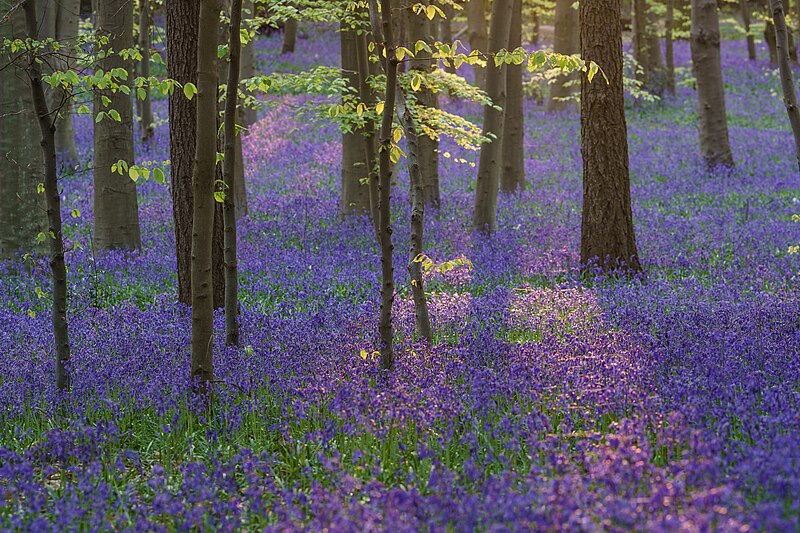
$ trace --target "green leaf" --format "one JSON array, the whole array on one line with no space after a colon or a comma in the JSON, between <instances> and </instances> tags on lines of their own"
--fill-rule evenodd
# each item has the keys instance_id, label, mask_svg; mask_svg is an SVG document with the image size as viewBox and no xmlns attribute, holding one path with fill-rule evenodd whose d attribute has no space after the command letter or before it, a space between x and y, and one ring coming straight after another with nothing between
<instances>
[{"instance_id":1,"label":"green leaf","mask_svg":"<svg viewBox=\"0 0 800 533\"><path fill-rule=\"evenodd\" d=\"M220 203L224 202L225 197L225 193L222 191L217 191L215 192L214 193L214 197L215 201Z\"/></svg>"},{"instance_id":2,"label":"green leaf","mask_svg":"<svg viewBox=\"0 0 800 533\"><path fill-rule=\"evenodd\" d=\"M185 95L187 99L192 100L192 99L197 92L197 88L196 87L193 83L189 82L185 84L184 83L183 89L184 95Z\"/></svg>"},{"instance_id":3,"label":"green leaf","mask_svg":"<svg viewBox=\"0 0 800 533\"><path fill-rule=\"evenodd\" d=\"M162 169L157 167L153 170L153 175L154 179L157 183L161 184L165 183L165 175Z\"/></svg>"},{"instance_id":4,"label":"green leaf","mask_svg":"<svg viewBox=\"0 0 800 533\"><path fill-rule=\"evenodd\" d=\"M110 109L112 110L108 111L108 115L114 120L118 122L121 122L121 117L119 113L119 112L114 109Z\"/></svg>"}]
</instances>

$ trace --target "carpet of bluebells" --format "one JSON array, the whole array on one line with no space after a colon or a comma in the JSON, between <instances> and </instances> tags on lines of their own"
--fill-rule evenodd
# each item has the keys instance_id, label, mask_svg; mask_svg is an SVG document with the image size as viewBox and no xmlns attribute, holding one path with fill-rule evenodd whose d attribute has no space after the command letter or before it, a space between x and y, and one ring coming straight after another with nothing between
<instances>
[{"instance_id":1,"label":"carpet of bluebells","mask_svg":"<svg viewBox=\"0 0 800 533\"><path fill-rule=\"evenodd\" d=\"M197 417L187 403L190 325L188 308L176 303L174 244L168 188L150 181L139 186L143 247L139 253L96 256L91 253L92 171L80 169L63 180L68 236L73 389L66 397L56 392L45 261L27 275L14 274L10 264L0 266L0 528L19 530L232 530L433 531L520 530L786 531L800 528L800 318L797 295L798 259L785 251L800 240L800 228L790 217L800 211L800 183L776 74L766 61L749 62L740 43L722 44L735 171L708 173L699 157L688 45L678 45L679 95L656 104L630 102L628 113L633 204L638 244L646 275L632 280L582 278L577 260L582 190L578 114L548 114L531 100L527 103L526 167L530 187L522 194L501 198L498 231L490 240L470 232L475 169L457 159L478 160L446 140L442 146L443 208L427 220L426 251L436 262L464 256L474 264L427 279L436 345L427 347L415 339L407 273L399 267L396 309L398 368L386 378L370 355L376 349L379 261L367 219L337 219L341 137L332 125L310 126L285 105L264 110L244 141L251 216L240 223L243 348L229 349L215 336L216 392L213 413ZM338 61L338 38L330 31L308 30L294 56L280 56L277 36L258 42L263 71L293 71ZM401 170L394 203L396 266L407 261L409 207L407 176ZM151 147L137 147L141 161L167 159L168 131L162 124ZM77 130L85 168L91 160L91 118L79 116ZM478 107L447 101L449 108L479 119ZM163 119L167 110L162 100L155 111Z\"/></svg>"}]
</instances>

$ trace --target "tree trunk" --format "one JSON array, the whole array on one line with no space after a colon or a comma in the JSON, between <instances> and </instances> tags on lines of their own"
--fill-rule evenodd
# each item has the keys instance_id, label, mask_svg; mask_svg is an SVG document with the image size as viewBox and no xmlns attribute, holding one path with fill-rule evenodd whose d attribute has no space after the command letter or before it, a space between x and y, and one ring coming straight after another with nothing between
<instances>
[{"instance_id":1,"label":"tree trunk","mask_svg":"<svg viewBox=\"0 0 800 533\"><path fill-rule=\"evenodd\" d=\"M236 125L238 102L238 90L240 66L240 54L241 48L240 33L242 9L242 0L231 0L230 14L229 49L229 65L225 106L224 130L225 138L225 149L223 162L225 191L224 202L224 248L226 277L225 288L225 315L226 345L239 346L239 331L237 319L238 307L238 279L236 211L235 205L237 183L235 177L237 138Z\"/></svg>"},{"instance_id":2,"label":"tree trunk","mask_svg":"<svg viewBox=\"0 0 800 533\"><path fill-rule=\"evenodd\" d=\"M440 3L440 6L445 16L439 19L437 37L440 42L453 44L453 29L452 24L455 17L455 9L453 5L449 3ZM448 62L448 65L445 66L445 71L454 74L457 72L452 62Z\"/></svg>"},{"instance_id":3,"label":"tree trunk","mask_svg":"<svg viewBox=\"0 0 800 533\"><path fill-rule=\"evenodd\" d=\"M42 244L37 244L36 237L41 232L47 233L47 223L46 210L42 196L37 193L37 185L44 181L42 173L43 165L42 151L39 146L40 134L31 91L23 75L11 66L0 70L0 164L0 259L12 259L17 253L44 249ZM24 16L22 10L11 10L17 0L0 0L0 13L9 13L9 19L0 23L0 43L5 39L26 39ZM0 62L4 65L9 64L14 60L9 50L0 50Z\"/></svg>"},{"instance_id":4,"label":"tree trunk","mask_svg":"<svg viewBox=\"0 0 800 533\"><path fill-rule=\"evenodd\" d=\"M439 180L439 141L423 133L417 137L417 161L420 168L424 199L425 204L436 210L440 207L441 200ZM424 13L414 13L411 7L407 7L406 11L409 42L413 46L418 41L423 41L431 45L436 41L432 31L434 26ZM417 54L415 59L410 61L411 71L416 70L422 73L428 72L437 67L431 59L431 55L423 49ZM432 108L438 108L438 97L424 83L416 93L418 103L422 106Z\"/></svg>"},{"instance_id":5,"label":"tree trunk","mask_svg":"<svg viewBox=\"0 0 800 533\"><path fill-rule=\"evenodd\" d=\"M531 38L531 42L534 46L538 46L540 41L540 23L538 11L534 8L532 24L533 28Z\"/></svg>"},{"instance_id":6,"label":"tree trunk","mask_svg":"<svg viewBox=\"0 0 800 533\"><path fill-rule=\"evenodd\" d=\"M65 103L59 112L59 119L56 123L56 147L57 153L70 162L77 162L78 158L73 125L73 100L63 95L60 99ZM71 46L77 43L79 27L80 0L60 0L57 4L55 37L62 45ZM62 57L57 60L59 69L68 70L74 68L74 60L70 57Z\"/></svg>"},{"instance_id":7,"label":"tree trunk","mask_svg":"<svg viewBox=\"0 0 800 533\"><path fill-rule=\"evenodd\" d=\"M664 82L664 67L661 54L660 41L657 34L656 21L647 0L634 0L634 57L641 67L641 71L637 71L636 78L642 82L642 87L649 92L659 95L663 94Z\"/></svg>"},{"instance_id":8,"label":"tree trunk","mask_svg":"<svg viewBox=\"0 0 800 533\"><path fill-rule=\"evenodd\" d=\"M255 38L243 46L241 56L241 69L240 78L245 79L254 77L256 72L255 49ZM249 127L257 121L257 110L248 107L240 110L243 127ZM254 18L254 9L253 0L245 0L243 3L243 11L247 18Z\"/></svg>"},{"instance_id":9,"label":"tree trunk","mask_svg":"<svg viewBox=\"0 0 800 533\"><path fill-rule=\"evenodd\" d=\"M353 132L342 132L342 193L340 199L340 214L342 218L354 213L361 214L370 213L370 193L368 184L362 183L362 179L368 177L370 171L364 147L363 130L356 128ZM356 92L359 88L357 45L357 34L343 21L340 32L342 75L351 89Z\"/></svg>"},{"instance_id":10,"label":"tree trunk","mask_svg":"<svg viewBox=\"0 0 800 533\"><path fill-rule=\"evenodd\" d=\"M498 110L491 106L484 106L483 136L493 136L492 142L482 144L480 151L473 218L473 228L479 231L493 232L496 228L497 199L501 166L503 131L503 109L506 104L506 82L505 65L495 67L493 57L489 57L487 69L486 92L494 104L502 109ZM508 49L509 36L514 0L495 0L492 7L489 51L492 56L502 49Z\"/></svg>"},{"instance_id":11,"label":"tree trunk","mask_svg":"<svg viewBox=\"0 0 800 533\"><path fill-rule=\"evenodd\" d=\"M32 98L36 113L41 134L41 148L44 161L44 185L47 202L47 213L49 225L50 263L53 286L52 324L56 359L56 385L59 390L69 390L70 380L68 365L70 358L70 349L66 314L67 310L67 286L62 227L60 196L57 180L57 160L55 140L55 125L45 96L40 65L31 57L28 73L30 80ZM32 40L38 39L37 22L34 0L25 0L23 6L25 14L28 36Z\"/></svg>"},{"instance_id":12,"label":"tree trunk","mask_svg":"<svg viewBox=\"0 0 800 533\"><path fill-rule=\"evenodd\" d=\"M297 29L298 23L296 19L290 18L285 21L284 26L284 31L281 54L294 53L295 49Z\"/></svg>"},{"instance_id":13,"label":"tree trunk","mask_svg":"<svg viewBox=\"0 0 800 533\"><path fill-rule=\"evenodd\" d=\"M486 16L483 0L468 0L465 7L467 17L469 42L471 50L476 50L483 54L487 53L488 43L488 38ZM486 69L478 65L474 66L475 84L482 89L486 89Z\"/></svg>"},{"instance_id":14,"label":"tree trunk","mask_svg":"<svg viewBox=\"0 0 800 533\"><path fill-rule=\"evenodd\" d=\"M150 77L150 0L140 0L139 41L139 45L143 57L140 63L140 75L146 79ZM154 131L152 107L150 95L149 84L145 84L143 88L144 92L144 97L140 102L140 120L142 139L144 143L148 142L152 139Z\"/></svg>"},{"instance_id":15,"label":"tree trunk","mask_svg":"<svg viewBox=\"0 0 800 533\"><path fill-rule=\"evenodd\" d=\"M675 0L666 0L667 4L667 11L665 23L665 42L666 76L666 89L669 94L675 95L675 79L674 56L673 37L674 15L674 6Z\"/></svg>"},{"instance_id":16,"label":"tree trunk","mask_svg":"<svg viewBox=\"0 0 800 533\"><path fill-rule=\"evenodd\" d=\"M201 0L200 5L198 38L197 43L197 77L198 99L196 128L197 134L193 189L194 196L191 270L192 286L192 323L191 376L196 392L202 396L210 393L210 385L213 380L213 358L212 353L213 331L212 248L214 221L214 194L216 171L216 130L217 90L218 82L216 64L220 0Z\"/></svg>"},{"instance_id":17,"label":"tree trunk","mask_svg":"<svg viewBox=\"0 0 800 533\"><path fill-rule=\"evenodd\" d=\"M769 55L770 65L777 65L778 59L777 53L777 49L774 24L771 20L767 20L765 26L764 33L764 37L766 42L768 46L768 51Z\"/></svg>"},{"instance_id":18,"label":"tree trunk","mask_svg":"<svg viewBox=\"0 0 800 533\"><path fill-rule=\"evenodd\" d=\"M502 167L500 177L500 189L505 192L514 192L525 188L524 156L523 64L517 65L512 63L506 66L506 105L504 111L502 153ZM514 50L522 45L522 0L514 0L514 11L512 16L509 40L509 50Z\"/></svg>"},{"instance_id":19,"label":"tree trunk","mask_svg":"<svg viewBox=\"0 0 800 533\"><path fill-rule=\"evenodd\" d=\"M692 0L691 49L692 61L697 88L698 102L698 124L701 153L710 167L721 165L730 166L734 164L729 142L720 56L720 35L716 0Z\"/></svg>"},{"instance_id":20,"label":"tree trunk","mask_svg":"<svg viewBox=\"0 0 800 533\"><path fill-rule=\"evenodd\" d=\"M577 53L579 49L578 11L572 8L573 0L556 0L555 13L553 48L554 52L569 55ZM572 74L563 74L557 77L550 86L550 92L547 107L549 111L556 111L568 108L573 103L565 99L575 94L579 87L574 83L578 78L578 73Z\"/></svg>"},{"instance_id":21,"label":"tree trunk","mask_svg":"<svg viewBox=\"0 0 800 533\"><path fill-rule=\"evenodd\" d=\"M124 249L129 250L141 247L136 184L126 173L112 172L111 166L121 160L134 165L133 114L131 97L120 91L96 90L94 96L94 117L104 111L116 110L122 120L116 121L107 115L94 125L94 234L93 238L95 250ZM133 72L133 60L123 58L118 52L133 48L133 3L129 0L105 0L97 3L96 20L96 35L108 37L108 45L101 48L110 49L114 52L98 62L98 68L108 73L115 68L124 68L129 76L127 81L119 80L119 84L130 84ZM109 98L110 103L107 107L103 105L103 97Z\"/></svg>"},{"instance_id":22,"label":"tree trunk","mask_svg":"<svg viewBox=\"0 0 800 533\"><path fill-rule=\"evenodd\" d=\"M794 137L797 163L800 171L800 110L798 106L796 93L794 87L793 73L790 66L788 34L782 0L770 0L770 6L776 34L776 42L779 61L780 76L784 102Z\"/></svg>"},{"instance_id":23,"label":"tree trunk","mask_svg":"<svg viewBox=\"0 0 800 533\"><path fill-rule=\"evenodd\" d=\"M411 281L413 299L415 307L415 320L417 331L429 344L433 344L432 331L423 281L421 255L423 251L425 197L424 196L423 178L417 156L419 148L417 132L414 120L406 104L406 100L401 88L398 94L398 115L406 136L407 160L411 185L411 193L412 205L409 260L407 266Z\"/></svg>"},{"instance_id":24,"label":"tree trunk","mask_svg":"<svg viewBox=\"0 0 800 533\"><path fill-rule=\"evenodd\" d=\"M601 65L609 83L597 78L591 84L585 76L581 78L581 149L583 161L583 204L581 234L581 262L588 267L593 260L599 261L596 265L606 271L622 268L633 271L640 270L632 220L627 136L623 90L622 31L619 0L596 0L580 3L580 26L581 54L584 59Z\"/></svg>"},{"instance_id":25,"label":"tree trunk","mask_svg":"<svg viewBox=\"0 0 800 533\"><path fill-rule=\"evenodd\" d=\"M754 36L751 32L751 9L749 0L740 0L740 8L744 29L746 33L746 38L748 54L748 58L753 61L757 59L755 41Z\"/></svg>"},{"instance_id":26,"label":"tree trunk","mask_svg":"<svg viewBox=\"0 0 800 533\"><path fill-rule=\"evenodd\" d=\"M381 261L381 301L379 325L381 368L388 371L394 368L392 309L394 298L394 284L392 231L390 215L391 203L391 182L393 167L390 156L392 141L393 120L396 95L398 61L396 57L393 32L391 0L381 0L380 27L377 23L378 15L377 0L369 0L370 17L373 22L373 34L379 43L382 37L385 56L383 63L386 75L385 102L380 131L379 165L380 169L379 189L380 237Z\"/></svg>"},{"instance_id":27,"label":"tree trunk","mask_svg":"<svg viewBox=\"0 0 800 533\"><path fill-rule=\"evenodd\" d=\"M193 209L192 177L196 145L197 98L187 99L181 90L177 90L169 98L171 190L176 248L176 257L178 280L178 301L191 306L191 273ZM182 85L189 83L197 84L197 48L199 17L199 3L195 0L167 0L166 10L167 56L167 75ZM213 254L214 308L224 308L224 262L223 245L224 235L221 206L215 209Z\"/></svg>"},{"instance_id":28,"label":"tree trunk","mask_svg":"<svg viewBox=\"0 0 800 533\"><path fill-rule=\"evenodd\" d=\"M376 242L380 242L379 210L379 178L377 158L377 143L375 133L375 123L371 120L366 120L364 128L364 150L367 167L370 213L376 237ZM357 51L359 94L360 98L370 109L374 109L378 101L374 91L369 84L370 69L367 36L363 31L357 37L356 45Z\"/></svg>"}]
</instances>

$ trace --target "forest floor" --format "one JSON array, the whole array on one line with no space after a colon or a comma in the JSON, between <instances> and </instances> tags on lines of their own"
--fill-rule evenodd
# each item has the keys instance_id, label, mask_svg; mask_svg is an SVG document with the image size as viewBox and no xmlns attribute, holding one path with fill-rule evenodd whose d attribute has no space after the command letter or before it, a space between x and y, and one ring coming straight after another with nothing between
<instances>
[{"instance_id":1,"label":"forest floor","mask_svg":"<svg viewBox=\"0 0 800 533\"><path fill-rule=\"evenodd\" d=\"M748 63L744 46L727 41L722 46L731 139L737 167L724 173L708 173L700 160L687 44L677 43L680 94L660 102L632 104L627 108L634 219L645 276L629 281L580 278L578 248L582 189L579 116L575 113L548 114L530 100L526 105L526 191L500 199L498 232L489 240L470 233L476 155L443 140L441 212L427 219L425 251L436 262L465 256L473 264L427 279L436 343L427 347L415 340L407 272L409 210L407 177L401 167L395 205L397 369L387 378L379 373L371 353L376 349L379 264L368 220L339 221L340 135L333 126L298 120L287 105L265 110L244 141L250 215L240 223L243 348L225 348L217 334L214 351L217 386L213 413L199 418L187 408L190 326L188 309L176 303L174 244L168 189L151 181L139 184L142 252L91 254L92 171L80 170L64 180L65 213L79 209L67 222L73 390L65 397L56 391L44 260L31 275L14 275L9 264L0 266L0 528L35 530L186 530L190 529L433 530L792 530L800 522L800 312L797 295L798 258L786 250L800 241L800 184L776 74L764 59ZM299 71L315 64L338 64L338 38L314 29L302 37L295 56L280 56L277 36L258 43L263 70ZM167 159L168 131L161 125L151 146L137 148L140 161ZM91 118L78 117L80 152L88 170L91 160ZM449 108L479 118L479 108L449 101ZM165 102L156 102L157 117L166 117Z\"/></svg>"}]
</instances>

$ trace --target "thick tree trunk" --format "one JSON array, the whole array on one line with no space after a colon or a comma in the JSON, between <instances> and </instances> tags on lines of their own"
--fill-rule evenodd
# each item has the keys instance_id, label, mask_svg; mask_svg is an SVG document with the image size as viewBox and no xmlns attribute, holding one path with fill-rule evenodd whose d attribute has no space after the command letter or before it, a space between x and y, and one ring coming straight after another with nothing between
<instances>
[{"instance_id":1,"label":"thick tree trunk","mask_svg":"<svg viewBox=\"0 0 800 533\"><path fill-rule=\"evenodd\" d=\"M370 192L368 184L362 183L362 179L367 178L370 170L364 147L363 130L356 128L353 132L342 132L342 191L340 199L340 214L342 218L354 213L361 214L371 212L370 205ZM352 30L343 22L340 30L342 75L353 92L359 89L357 43L356 32Z\"/></svg>"},{"instance_id":2,"label":"thick tree trunk","mask_svg":"<svg viewBox=\"0 0 800 533\"><path fill-rule=\"evenodd\" d=\"M488 37L485 8L483 0L467 0L465 7L467 17L469 42L471 50L476 50L483 54L487 53L488 45ZM486 69L476 65L474 68L475 84L482 89L486 89ZM489 63L492 63L490 58Z\"/></svg>"},{"instance_id":3,"label":"thick tree trunk","mask_svg":"<svg viewBox=\"0 0 800 533\"><path fill-rule=\"evenodd\" d=\"M41 148L44 161L44 185L47 202L47 214L49 225L50 263L53 286L52 324L56 361L56 385L59 390L68 390L70 386L70 379L68 366L70 358L70 349L66 314L67 310L67 286L60 199L57 180L57 160L55 140L55 127L44 91L41 68L31 57L28 73L30 80L32 98L38 120L41 137ZM38 39L37 22L34 0L25 0L23 6L26 20L28 37L34 40Z\"/></svg>"},{"instance_id":4,"label":"thick tree trunk","mask_svg":"<svg viewBox=\"0 0 800 533\"><path fill-rule=\"evenodd\" d=\"M642 68L636 75L637 79L642 82L642 87L646 90L658 95L663 93L665 79L664 68L661 54L660 41L658 37L655 17L647 0L634 0L634 55L636 60Z\"/></svg>"},{"instance_id":5,"label":"thick tree trunk","mask_svg":"<svg viewBox=\"0 0 800 533\"><path fill-rule=\"evenodd\" d=\"M77 162L78 158L73 125L73 101L63 94L59 100L65 102L59 112L59 119L56 123L56 147L57 153L70 162ZM56 23L56 38L62 45L71 46L77 43L79 28L80 0L61 0L57 2ZM68 70L74 68L74 61L70 58L61 58L57 61L59 69Z\"/></svg>"},{"instance_id":6,"label":"thick tree trunk","mask_svg":"<svg viewBox=\"0 0 800 533\"><path fill-rule=\"evenodd\" d=\"M417 331L429 344L433 344L432 331L424 288L421 257L423 250L425 201L423 187L423 178L417 155L419 151L418 138L415 122L406 104L406 99L401 89L398 94L398 115L406 136L407 160L411 185L412 213L411 212L410 252L407 266L411 280L413 301L415 306L415 319Z\"/></svg>"},{"instance_id":7,"label":"thick tree trunk","mask_svg":"<svg viewBox=\"0 0 800 533\"><path fill-rule=\"evenodd\" d=\"M720 35L716 0L692 0L691 51L694 72L696 79L698 102L698 122L701 153L710 167L721 165L730 166L734 164L729 142L720 56Z\"/></svg>"},{"instance_id":8,"label":"thick tree trunk","mask_svg":"<svg viewBox=\"0 0 800 533\"><path fill-rule=\"evenodd\" d=\"M196 129L197 133L195 163L193 178L193 193L194 197L191 270L192 286L192 323L191 376L196 391L202 395L210 393L210 384L213 380L213 358L212 354L213 328L212 249L215 204L214 195L216 168L217 77L216 62L220 5L218 0L201 0L197 46L197 77L198 99Z\"/></svg>"},{"instance_id":9,"label":"thick tree trunk","mask_svg":"<svg viewBox=\"0 0 800 533\"><path fill-rule=\"evenodd\" d=\"M491 56L488 61L486 87L486 91L493 103L501 108L501 111L489 106L484 107L483 136L494 136L491 142L482 144L480 151L473 218L473 228L479 231L493 232L496 228L497 199L501 166L503 131L503 109L506 104L506 82L505 65L496 68ZM488 51L493 55L502 49L508 49L509 36L514 0L495 0L492 7L491 22L491 37Z\"/></svg>"},{"instance_id":10,"label":"thick tree trunk","mask_svg":"<svg viewBox=\"0 0 800 533\"><path fill-rule=\"evenodd\" d=\"M377 243L380 241L379 212L379 177L377 157L377 141L375 133L375 123L371 120L366 120L364 128L364 157L367 167L370 212ZM375 92L369 84L370 69L367 36L363 31L357 36L356 45L357 51L359 94L360 98L370 109L374 109L377 102Z\"/></svg>"},{"instance_id":11,"label":"thick tree trunk","mask_svg":"<svg viewBox=\"0 0 800 533\"><path fill-rule=\"evenodd\" d=\"M112 172L112 165L123 159L129 164L134 164L133 113L131 97L120 91L94 90L94 116L112 110L118 111L121 121L114 120L108 115L94 125L94 248L99 251L113 249L135 249L141 247L136 184L126 173ZM103 48L110 49L114 52L98 62L98 68L108 72L115 68L124 68L128 73L128 81L119 80L120 84L130 84L133 72L133 61L123 57L117 52L133 48L133 3L129 0L105 0L97 3L96 20L96 35L108 37L108 45ZM103 96L111 101L108 106L103 106Z\"/></svg>"},{"instance_id":12,"label":"thick tree trunk","mask_svg":"<svg viewBox=\"0 0 800 533\"><path fill-rule=\"evenodd\" d=\"M197 98L187 99L179 89L169 96L171 187L174 227L176 242L176 256L178 280L178 301L191 306L191 251L193 216L193 205L192 178L196 145ZM167 75L182 85L189 83L197 84L197 48L199 17L199 3L195 0L167 0L166 10L167 54ZM222 210L220 206L215 209L213 257L214 308L224 308L224 265L223 242L224 238Z\"/></svg>"},{"instance_id":13,"label":"thick tree trunk","mask_svg":"<svg viewBox=\"0 0 800 533\"><path fill-rule=\"evenodd\" d=\"M422 133L417 139L417 161L420 168L424 199L426 205L438 211L441 201L439 179L439 159L438 155L439 145L438 141ZM424 13L415 14L410 6L406 10L409 41L412 45L420 40L431 44L435 42L432 23ZM431 55L423 49L416 55L416 59L410 62L410 69L422 72L428 72L437 67L431 59ZM424 107L433 108L438 107L438 97L423 84L416 95L419 104Z\"/></svg>"},{"instance_id":14,"label":"thick tree trunk","mask_svg":"<svg viewBox=\"0 0 800 533\"><path fill-rule=\"evenodd\" d=\"M296 19L292 18L285 21L284 26L284 31L281 54L294 53L295 49L297 29L298 23Z\"/></svg>"},{"instance_id":15,"label":"thick tree trunk","mask_svg":"<svg viewBox=\"0 0 800 533\"><path fill-rule=\"evenodd\" d=\"M517 65L511 63L506 68L506 105L504 109L502 153L502 167L500 177L500 189L505 192L514 192L525 188L524 156L523 64ZM514 10L512 15L509 42L509 50L514 50L522 45L522 0L514 0Z\"/></svg>"},{"instance_id":16,"label":"thick tree trunk","mask_svg":"<svg viewBox=\"0 0 800 533\"><path fill-rule=\"evenodd\" d=\"M608 83L596 78L591 84L585 76L581 78L581 149L583 161L583 206L581 232L581 262L587 266L594 260L599 262L595 265L607 271L619 268L635 271L641 269L635 243L631 206L627 134L623 92L622 31L619 0L595 0L580 3L580 24L581 54L584 59L601 65L608 79Z\"/></svg>"},{"instance_id":17,"label":"thick tree trunk","mask_svg":"<svg viewBox=\"0 0 800 533\"><path fill-rule=\"evenodd\" d=\"M239 346L239 331L237 318L238 310L238 275L236 209L235 205L237 183L235 177L237 139L236 124L238 104L238 92L241 44L240 33L242 9L242 0L231 0L229 41L229 62L224 121L225 148L223 161L225 192L224 201L224 253L226 277L225 284L225 317L226 345Z\"/></svg>"},{"instance_id":18,"label":"thick tree trunk","mask_svg":"<svg viewBox=\"0 0 800 533\"><path fill-rule=\"evenodd\" d=\"M794 86L793 72L790 65L788 35L783 4L781 0L770 0L770 6L776 34L776 42L779 61L780 76L784 102L794 137L797 163L800 171L800 111Z\"/></svg>"},{"instance_id":19,"label":"thick tree trunk","mask_svg":"<svg viewBox=\"0 0 800 533\"><path fill-rule=\"evenodd\" d=\"M553 48L554 52L569 55L577 53L579 49L578 11L572 8L573 0L556 0ZM547 109L551 111L564 110L574 103L564 99L576 94L578 87L576 83L579 74L563 74L557 77L550 86L549 98L547 104Z\"/></svg>"},{"instance_id":20,"label":"thick tree trunk","mask_svg":"<svg viewBox=\"0 0 800 533\"><path fill-rule=\"evenodd\" d=\"M47 233L47 223L46 210L42 196L37 193L37 185L44 181L42 173L43 165L42 151L38 143L41 137L30 89L24 75L12 66L0 70L0 153L0 259L10 259L20 252L29 252L35 249L45 250L42 244L37 244L36 237L41 232ZM17 0L0 0L0 13L10 13L9 18L0 23L0 43L5 39L26 39L26 34L23 10L10 10L17 4ZM0 62L4 65L11 63L13 58L8 50L0 50Z\"/></svg>"},{"instance_id":21,"label":"thick tree trunk","mask_svg":"<svg viewBox=\"0 0 800 533\"><path fill-rule=\"evenodd\" d=\"M665 22L665 49L666 71L666 89L669 94L675 95L675 78L674 55L673 38L674 16L674 6L675 0L666 0L667 6L667 10Z\"/></svg>"},{"instance_id":22,"label":"thick tree trunk","mask_svg":"<svg viewBox=\"0 0 800 533\"><path fill-rule=\"evenodd\" d=\"M753 61L757 59L754 34L753 36L751 32L751 8L749 0L740 0L740 8L744 29L746 33L746 38L748 54L748 58Z\"/></svg>"},{"instance_id":23,"label":"thick tree trunk","mask_svg":"<svg viewBox=\"0 0 800 533\"><path fill-rule=\"evenodd\" d=\"M392 18L392 0L380 0L381 12L378 16L377 0L369 0L370 17L373 22L373 34L380 43L382 34L383 48L386 52L383 62L386 76L385 97L380 133L379 165L380 169L379 189L380 237L381 261L381 300L379 326L381 369L392 370L394 366L392 310L394 298L394 283L392 231L390 215L391 211L391 182L393 167L390 157L397 79L398 62L396 58ZM380 17L380 26L376 23Z\"/></svg>"},{"instance_id":24,"label":"thick tree trunk","mask_svg":"<svg viewBox=\"0 0 800 533\"><path fill-rule=\"evenodd\" d=\"M145 78L150 78L150 0L140 0L139 27L139 45L143 57L140 63L140 75ZM149 86L145 83L144 90L144 98L140 100L140 123L143 143L151 140L154 132L153 117Z\"/></svg>"}]
</instances>

